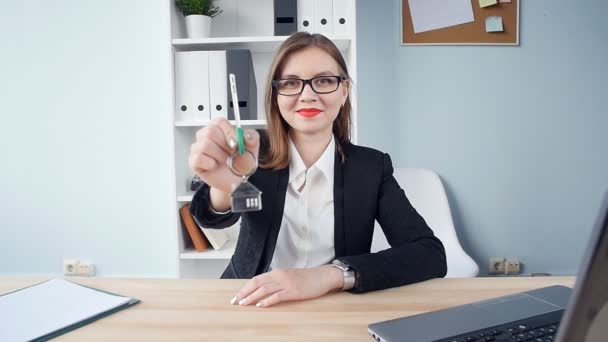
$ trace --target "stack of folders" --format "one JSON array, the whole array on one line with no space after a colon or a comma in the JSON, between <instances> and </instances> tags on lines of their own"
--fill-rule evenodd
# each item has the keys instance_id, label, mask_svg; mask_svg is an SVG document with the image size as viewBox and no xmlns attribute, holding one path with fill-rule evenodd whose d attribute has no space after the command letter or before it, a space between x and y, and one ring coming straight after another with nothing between
<instances>
[{"instance_id":1,"label":"stack of folders","mask_svg":"<svg viewBox=\"0 0 608 342\"><path fill-rule=\"evenodd\" d=\"M210 246L217 250L223 247L229 239L228 234L223 229L214 229L204 228L199 225L189 211L190 209L190 204L186 204L180 208L180 215L183 223L190 237L196 251L201 252L206 250Z\"/></svg>"},{"instance_id":2,"label":"stack of folders","mask_svg":"<svg viewBox=\"0 0 608 342\"><path fill-rule=\"evenodd\" d=\"M230 73L235 74L237 81L237 90L239 98L240 117L244 120L257 120L257 89L251 52L246 49L232 49L216 51L191 51L175 52L175 77L176 119L181 120L208 120L218 117L222 117L234 120L234 105L230 96L228 77Z\"/></svg>"},{"instance_id":3,"label":"stack of folders","mask_svg":"<svg viewBox=\"0 0 608 342\"><path fill-rule=\"evenodd\" d=\"M354 29L354 21L353 8L355 5L355 0L297 0L297 31L305 31L327 35L339 36L351 34ZM280 0L275 1L282 2Z\"/></svg>"},{"instance_id":4,"label":"stack of folders","mask_svg":"<svg viewBox=\"0 0 608 342\"><path fill-rule=\"evenodd\" d=\"M12 292L0 296L0 341L45 341L141 302L139 300L109 293L80 285L61 279L53 279L48 281Z\"/></svg>"},{"instance_id":5,"label":"stack of folders","mask_svg":"<svg viewBox=\"0 0 608 342\"><path fill-rule=\"evenodd\" d=\"M255 36L287 36L297 31L304 31L337 36L351 34L354 30L354 12L355 0L222 0L220 6L223 12L213 18L212 37Z\"/></svg>"}]
</instances>

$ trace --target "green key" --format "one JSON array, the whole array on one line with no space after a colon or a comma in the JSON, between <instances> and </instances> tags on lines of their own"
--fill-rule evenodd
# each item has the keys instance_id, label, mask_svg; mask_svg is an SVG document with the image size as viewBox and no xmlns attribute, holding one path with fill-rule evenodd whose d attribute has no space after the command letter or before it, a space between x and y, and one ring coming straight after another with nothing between
<instances>
[{"instance_id":1,"label":"green key","mask_svg":"<svg viewBox=\"0 0 608 342\"><path fill-rule=\"evenodd\" d=\"M236 132L237 142L239 154L243 155L245 153L244 134L242 127L238 127L237 125L236 130Z\"/></svg>"}]
</instances>

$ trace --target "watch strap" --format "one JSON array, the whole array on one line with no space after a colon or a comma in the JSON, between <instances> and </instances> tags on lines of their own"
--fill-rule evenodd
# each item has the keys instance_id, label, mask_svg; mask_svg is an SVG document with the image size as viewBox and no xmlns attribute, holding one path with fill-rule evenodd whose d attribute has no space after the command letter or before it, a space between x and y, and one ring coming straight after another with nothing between
<instances>
[{"instance_id":1,"label":"watch strap","mask_svg":"<svg viewBox=\"0 0 608 342\"><path fill-rule=\"evenodd\" d=\"M343 280L343 285L342 289L343 291L352 289L355 285L356 276L354 269L350 266L335 258L330 265L339 269L343 272L344 282Z\"/></svg>"}]
</instances>

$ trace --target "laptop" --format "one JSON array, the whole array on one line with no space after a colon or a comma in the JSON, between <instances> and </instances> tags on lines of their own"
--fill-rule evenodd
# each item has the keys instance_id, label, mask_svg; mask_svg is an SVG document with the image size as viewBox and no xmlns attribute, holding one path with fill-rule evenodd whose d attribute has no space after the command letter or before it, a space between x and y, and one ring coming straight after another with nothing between
<instances>
[{"instance_id":1,"label":"laptop","mask_svg":"<svg viewBox=\"0 0 608 342\"><path fill-rule=\"evenodd\" d=\"M445 342L494 341L526 341L583 342L608 341L608 191L605 196L581 265L574 289L563 286L551 286L427 313L371 324L367 327L369 333L376 341L389 342L399 341L418 342L440 341Z\"/></svg>"}]
</instances>

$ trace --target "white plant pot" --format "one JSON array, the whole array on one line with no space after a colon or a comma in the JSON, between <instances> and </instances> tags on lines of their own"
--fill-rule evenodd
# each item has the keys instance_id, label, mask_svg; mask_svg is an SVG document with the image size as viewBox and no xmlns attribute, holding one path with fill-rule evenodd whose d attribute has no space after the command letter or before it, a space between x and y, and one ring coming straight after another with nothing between
<instances>
[{"instance_id":1,"label":"white plant pot","mask_svg":"<svg viewBox=\"0 0 608 342\"><path fill-rule=\"evenodd\" d=\"M203 15L189 15L185 17L188 38L206 38L210 37L211 29L211 17Z\"/></svg>"}]
</instances>

